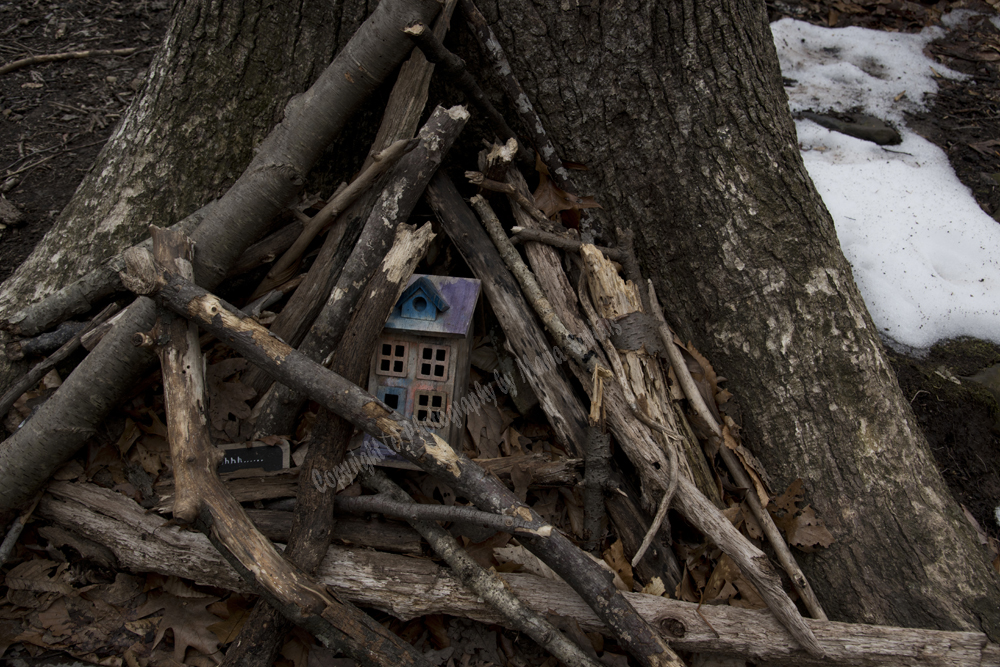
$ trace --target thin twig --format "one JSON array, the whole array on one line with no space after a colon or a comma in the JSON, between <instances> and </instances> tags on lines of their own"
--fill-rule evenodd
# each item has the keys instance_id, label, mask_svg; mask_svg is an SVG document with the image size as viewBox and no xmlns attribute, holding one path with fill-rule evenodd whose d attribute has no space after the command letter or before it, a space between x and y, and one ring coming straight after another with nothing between
<instances>
[{"instance_id":1,"label":"thin twig","mask_svg":"<svg viewBox=\"0 0 1000 667\"><path fill-rule=\"evenodd\" d=\"M503 183L487 178L482 172L474 171L468 171L464 174L470 182L486 190L507 194L514 198L521 207L538 222L546 227L552 226L553 222L546 218L534 202L530 200L519 190L509 183Z\"/></svg>"},{"instance_id":2,"label":"thin twig","mask_svg":"<svg viewBox=\"0 0 1000 667\"><path fill-rule=\"evenodd\" d=\"M540 287L535 277L524 263L503 230L498 219L487 201L478 195L471 198L471 204L478 214L505 263L521 285L525 295L536 311L545 326L556 339L561 348L589 372L593 372L593 368L596 363L594 356L578 339L569 333Z\"/></svg>"},{"instance_id":3,"label":"thin twig","mask_svg":"<svg viewBox=\"0 0 1000 667\"><path fill-rule=\"evenodd\" d=\"M581 270L578 285L578 297L582 308L591 325L592 330L605 352L611 365L615 375L621 387L627 403L632 411L637 411L637 401L627 377L619 355L607 334L606 328L602 324L592 304L587 287L587 276L580 259Z\"/></svg>"},{"instance_id":4,"label":"thin twig","mask_svg":"<svg viewBox=\"0 0 1000 667\"><path fill-rule=\"evenodd\" d=\"M512 228L513 235L510 239L512 243L538 242L569 251L578 252L583 243L578 239L563 235L537 229L516 226ZM621 263L624 258L624 254L620 249L601 246L595 246L610 260Z\"/></svg>"},{"instance_id":5,"label":"thin twig","mask_svg":"<svg viewBox=\"0 0 1000 667\"><path fill-rule=\"evenodd\" d=\"M139 48L123 48L125 49L101 50L89 50L37 55L17 60L0 67L0 76L31 65L65 60L104 56L128 56L137 52Z\"/></svg>"},{"instance_id":6,"label":"thin twig","mask_svg":"<svg viewBox=\"0 0 1000 667\"><path fill-rule=\"evenodd\" d=\"M31 170L52 159L66 153L72 152L104 143L108 140L106 138L80 146L66 148L21 168L16 171L5 174L3 178L8 179Z\"/></svg>"}]
</instances>

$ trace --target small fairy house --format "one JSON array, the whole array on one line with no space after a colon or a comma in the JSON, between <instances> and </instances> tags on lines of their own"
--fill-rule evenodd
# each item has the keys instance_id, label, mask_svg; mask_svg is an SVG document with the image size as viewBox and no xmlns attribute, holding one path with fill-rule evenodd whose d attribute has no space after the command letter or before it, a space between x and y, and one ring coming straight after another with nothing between
<instances>
[{"instance_id":1,"label":"small fairy house","mask_svg":"<svg viewBox=\"0 0 1000 667\"><path fill-rule=\"evenodd\" d=\"M472 319L481 289L479 280L444 276L414 275L397 302L379 338L371 363L368 391L404 416L432 429L440 428L453 401L460 399L466 391L469 381L472 338ZM450 421L445 432L437 432L453 446L460 447L465 419Z\"/></svg>"}]
</instances>

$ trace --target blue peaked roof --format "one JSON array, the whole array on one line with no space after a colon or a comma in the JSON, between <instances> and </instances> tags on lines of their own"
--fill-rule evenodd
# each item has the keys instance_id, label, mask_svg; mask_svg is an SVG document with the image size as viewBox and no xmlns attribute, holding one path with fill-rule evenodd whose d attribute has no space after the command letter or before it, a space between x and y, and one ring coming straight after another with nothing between
<instances>
[{"instance_id":1,"label":"blue peaked roof","mask_svg":"<svg viewBox=\"0 0 1000 667\"><path fill-rule=\"evenodd\" d=\"M446 276L420 275L412 275L408 285L397 302L385 325L386 329L452 336L465 336L470 328L473 314L480 292L480 280ZM438 310L434 319L415 319L403 316L403 307L419 294Z\"/></svg>"},{"instance_id":2,"label":"blue peaked roof","mask_svg":"<svg viewBox=\"0 0 1000 667\"><path fill-rule=\"evenodd\" d=\"M428 276L421 276L404 290L398 302L399 304L404 303L419 292L422 291L425 298L441 312L447 311L450 307L450 305L435 285L430 281Z\"/></svg>"}]
</instances>

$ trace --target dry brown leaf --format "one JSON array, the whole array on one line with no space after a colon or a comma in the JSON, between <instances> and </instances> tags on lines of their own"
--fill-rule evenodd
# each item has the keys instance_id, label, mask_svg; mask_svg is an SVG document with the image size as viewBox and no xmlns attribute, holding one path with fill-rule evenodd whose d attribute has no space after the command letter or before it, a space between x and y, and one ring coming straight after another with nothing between
<instances>
[{"instance_id":1,"label":"dry brown leaf","mask_svg":"<svg viewBox=\"0 0 1000 667\"><path fill-rule=\"evenodd\" d=\"M717 562L707 582L701 599L705 602L722 599L727 601L736 595L737 591L733 583L739 579L742 575L737 565L728 555L723 554Z\"/></svg>"},{"instance_id":2,"label":"dry brown leaf","mask_svg":"<svg viewBox=\"0 0 1000 667\"><path fill-rule=\"evenodd\" d=\"M674 597L680 600L695 603L700 602L700 598L695 589L694 583L689 569L685 567L684 573L680 582L676 588L674 593Z\"/></svg>"},{"instance_id":3,"label":"dry brown leaf","mask_svg":"<svg viewBox=\"0 0 1000 667\"><path fill-rule=\"evenodd\" d=\"M621 578L624 583L626 592L631 592L634 584L632 569L629 559L625 555L622 540L618 540L602 553L602 555L605 561L617 575Z\"/></svg>"},{"instance_id":4,"label":"dry brown leaf","mask_svg":"<svg viewBox=\"0 0 1000 667\"><path fill-rule=\"evenodd\" d=\"M210 612L224 620L208 625L208 629L214 633L222 645L226 645L235 640L249 615L250 606L247 600L240 595L234 593L224 602L220 600L206 607Z\"/></svg>"},{"instance_id":5,"label":"dry brown leaf","mask_svg":"<svg viewBox=\"0 0 1000 667\"><path fill-rule=\"evenodd\" d=\"M814 552L817 547L824 548L829 547L834 541L833 536L816 515L815 511L811 506L807 506L789 522L786 531L786 536L789 544L807 552Z\"/></svg>"},{"instance_id":6,"label":"dry brown leaf","mask_svg":"<svg viewBox=\"0 0 1000 667\"><path fill-rule=\"evenodd\" d=\"M809 505L802 509L798 509L798 503L804 500L804 492L801 479L796 479L781 496L774 499L768 509L771 513L776 525L785 533L787 542L803 551L812 552L818 547L829 547L835 539Z\"/></svg>"},{"instance_id":7,"label":"dry brown leaf","mask_svg":"<svg viewBox=\"0 0 1000 667\"><path fill-rule=\"evenodd\" d=\"M549 177L548 168L536 157L536 168L539 173L539 183L533 195L535 204L547 218L553 219L556 214L566 211L576 214L568 220L563 220L567 227L579 228L579 210L593 208L601 208L593 196L579 196L566 192L555 185ZM575 220L576 224L571 224Z\"/></svg>"},{"instance_id":8,"label":"dry brown leaf","mask_svg":"<svg viewBox=\"0 0 1000 667\"><path fill-rule=\"evenodd\" d=\"M514 493L521 502L525 502L528 489L533 479L533 476L529 466L517 463L511 467L511 478L514 488Z\"/></svg>"},{"instance_id":9,"label":"dry brown leaf","mask_svg":"<svg viewBox=\"0 0 1000 667\"><path fill-rule=\"evenodd\" d=\"M530 440L522 436L513 426L509 426L503 433L501 446L506 456L523 455L525 452L524 447L530 445Z\"/></svg>"},{"instance_id":10,"label":"dry brown leaf","mask_svg":"<svg viewBox=\"0 0 1000 667\"><path fill-rule=\"evenodd\" d=\"M567 487L559 487L559 491L563 498L569 519L572 532L578 537L582 537L584 528L585 514L582 505L575 496L574 490Z\"/></svg>"},{"instance_id":11,"label":"dry brown leaf","mask_svg":"<svg viewBox=\"0 0 1000 667\"><path fill-rule=\"evenodd\" d=\"M478 410L467 415L466 425L475 447L479 454L478 458L498 458L500 454L500 445L506 425L503 420L503 416L498 409L491 405L484 405Z\"/></svg>"},{"instance_id":12,"label":"dry brown leaf","mask_svg":"<svg viewBox=\"0 0 1000 667\"><path fill-rule=\"evenodd\" d=\"M142 434L142 432L137 423L130 418L126 418L124 429L116 444L116 446L121 456L125 456L133 444Z\"/></svg>"},{"instance_id":13,"label":"dry brown leaf","mask_svg":"<svg viewBox=\"0 0 1000 667\"><path fill-rule=\"evenodd\" d=\"M239 358L230 358L208 367L206 375L206 382L209 405L209 416L214 433L218 438L223 432L232 442L238 439L240 432L240 422L250 417L251 410L247 402L256 395L255 391L237 380L229 382L225 380L246 368L247 360Z\"/></svg>"},{"instance_id":14,"label":"dry brown leaf","mask_svg":"<svg viewBox=\"0 0 1000 667\"><path fill-rule=\"evenodd\" d=\"M641 593L657 596L661 596L665 594L666 590L661 578L659 577L653 577L649 583L645 585L641 591Z\"/></svg>"},{"instance_id":15,"label":"dry brown leaf","mask_svg":"<svg viewBox=\"0 0 1000 667\"><path fill-rule=\"evenodd\" d=\"M26 561L14 567L6 576L4 584L12 591L26 591L59 593L63 595L73 595L73 590L68 581L67 563L57 563L53 561L42 559ZM49 572L56 568L50 577Z\"/></svg>"},{"instance_id":16,"label":"dry brown leaf","mask_svg":"<svg viewBox=\"0 0 1000 667\"><path fill-rule=\"evenodd\" d=\"M187 647L192 647L213 658L217 664L221 661L218 638L207 627L218 622L219 618L207 611L206 607L219 599L215 597L181 598L168 593L164 593L149 600L135 612L136 617L141 618L162 610L162 614L153 645L155 647L161 642L167 629L172 629L174 636L174 644L173 659L183 663Z\"/></svg>"}]
</instances>

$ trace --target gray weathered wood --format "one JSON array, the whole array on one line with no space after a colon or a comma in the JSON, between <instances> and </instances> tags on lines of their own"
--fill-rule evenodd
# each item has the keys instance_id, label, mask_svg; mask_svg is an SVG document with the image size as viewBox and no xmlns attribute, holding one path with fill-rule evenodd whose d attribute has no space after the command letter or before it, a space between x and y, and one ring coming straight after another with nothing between
<instances>
[{"instance_id":1,"label":"gray weathered wood","mask_svg":"<svg viewBox=\"0 0 1000 667\"><path fill-rule=\"evenodd\" d=\"M1000 646L988 642L984 633L935 631L807 620L827 656L822 661L809 657L770 614L727 606L703 605L699 611L720 634L716 636L700 617L697 604L631 592L625 597L680 650L749 659L759 664L811 667L1000 667ZM201 534L166 525L166 520L145 510L120 494L89 484L53 482L39 505L38 515L110 548L123 566L138 572L155 572L187 578L195 582L245 592L250 590ZM495 623L501 620L459 582L455 576L431 561L367 550L332 547L317 573L318 579L355 604L380 609L405 620L431 613L442 613ZM600 620L567 585L530 574L502 574L517 596L532 608L575 618L585 631L607 632Z\"/></svg>"}]
</instances>

